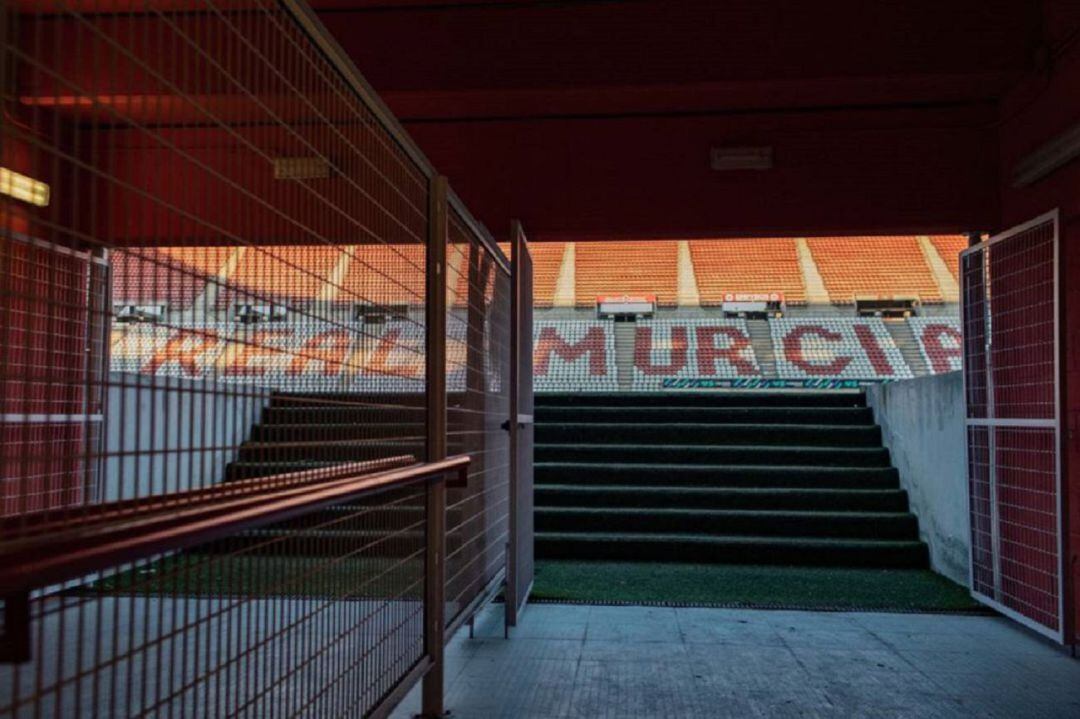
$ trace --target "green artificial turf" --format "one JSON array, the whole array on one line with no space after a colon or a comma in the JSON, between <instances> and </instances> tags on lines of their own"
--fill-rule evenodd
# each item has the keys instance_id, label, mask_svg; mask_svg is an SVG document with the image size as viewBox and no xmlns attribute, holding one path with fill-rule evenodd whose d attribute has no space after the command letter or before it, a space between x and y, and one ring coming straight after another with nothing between
<instances>
[{"instance_id":1,"label":"green artificial turf","mask_svg":"<svg viewBox=\"0 0 1080 719\"><path fill-rule=\"evenodd\" d=\"M339 598L408 598L421 600L423 595L423 562L414 558L341 557L276 556L182 553L149 563L132 570L109 575L85 587L84 592L148 595L274 597L285 596Z\"/></svg>"},{"instance_id":2,"label":"green artificial turf","mask_svg":"<svg viewBox=\"0 0 1080 719\"><path fill-rule=\"evenodd\" d=\"M544 560L536 563L533 597L538 599L597 602L666 602L692 604L722 604L754 606L786 606L802 608L943 611L965 611L979 608L964 587L926 569L883 569L775 566L771 565L724 565L562 561Z\"/></svg>"}]
</instances>

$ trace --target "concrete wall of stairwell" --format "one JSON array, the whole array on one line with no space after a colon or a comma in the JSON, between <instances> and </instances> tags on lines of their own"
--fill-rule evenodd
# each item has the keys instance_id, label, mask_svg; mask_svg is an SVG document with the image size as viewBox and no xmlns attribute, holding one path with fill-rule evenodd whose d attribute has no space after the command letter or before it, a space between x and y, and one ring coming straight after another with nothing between
<instances>
[{"instance_id":1,"label":"concrete wall of stairwell","mask_svg":"<svg viewBox=\"0 0 1080 719\"><path fill-rule=\"evenodd\" d=\"M226 467L261 416L270 399L270 390L247 384L223 385L217 382L110 372L105 419L106 429L105 450L106 454L101 481L93 495L96 501L110 501L170 493L209 486L223 481Z\"/></svg>"},{"instance_id":2,"label":"concrete wall of stairwell","mask_svg":"<svg viewBox=\"0 0 1080 719\"><path fill-rule=\"evenodd\" d=\"M869 387L866 397L882 430L883 439L899 472L901 485L909 494L911 509L918 517L921 537L929 546L931 566L934 570L964 585L969 584L969 559L970 555L968 497L965 461L963 382L960 371Z\"/></svg>"}]
</instances>

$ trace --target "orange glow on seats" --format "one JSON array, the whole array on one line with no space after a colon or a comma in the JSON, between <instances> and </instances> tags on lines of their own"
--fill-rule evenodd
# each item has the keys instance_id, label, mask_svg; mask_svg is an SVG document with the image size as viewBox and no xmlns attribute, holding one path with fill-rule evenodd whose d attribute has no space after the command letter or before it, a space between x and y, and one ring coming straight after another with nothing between
<instances>
[{"instance_id":1,"label":"orange glow on seats","mask_svg":"<svg viewBox=\"0 0 1080 719\"><path fill-rule=\"evenodd\" d=\"M678 244L672 241L594 241L576 243L576 306L593 306L598 295L623 294L656 294L659 306L675 306L677 302L678 284Z\"/></svg>"},{"instance_id":2,"label":"orange glow on seats","mask_svg":"<svg viewBox=\"0 0 1080 719\"><path fill-rule=\"evenodd\" d=\"M246 248L229 280L236 288L225 294L225 301L258 303L270 301L303 300L313 300L317 298L325 285L325 281L341 258L344 251L339 247L315 246L262 246Z\"/></svg>"},{"instance_id":3,"label":"orange glow on seats","mask_svg":"<svg viewBox=\"0 0 1080 719\"><path fill-rule=\"evenodd\" d=\"M856 297L909 297L916 296L924 302L941 303L943 298L923 255L916 236L853 236L849 237L823 237L806 239L833 304L852 304Z\"/></svg>"},{"instance_id":4,"label":"orange glow on seats","mask_svg":"<svg viewBox=\"0 0 1080 719\"><path fill-rule=\"evenodd\" d=\"M336 297L337 301L378 305L406 305L422 307L425 301L425 277L426 247L421 244L367 244L354 246L348 269L344 276L341 288Z\"/></svg>"},{"instance_id":5,"label":"orange glow on seats","mask_svg":"<svg viewBox=\"0 0 1080 719\"><path fill-rule=\"evenodd\" d=\"M958 256L960 252L968 247L968 237L961 235L944 235L942 236L931 236L930 239L942 260L945 262L954 278L959 279L959 261Z\"/></svg>"},{"instance_id":6,"label":"orange glow on seats","mask_svg":"<svg viewBox=\"0 0 1080 719\"><path fill-rule=\"evenodd\" d=\"M806 303L806 292L798 257L795 240L788 238L739 238L691 241L689 245L702 306L713 306L722 304L724 292L762 293L767 292L784 292L786 303L799 305Z\"/></svg>"},{"instance_id":7,"label":"orange glow on seats","mask_svg":"<svg viewBox=\"0 0 1080 719\"><path fill-rule=\"evenodd\" d=\"M175 309L189 307L204 290L208 278L217 275L232 254L236 251L235 247L214 246L210 247L168 247L113 251L110 262L113 269L113 301L143 304L166 304Z\"/></svg>"}]
</instances>

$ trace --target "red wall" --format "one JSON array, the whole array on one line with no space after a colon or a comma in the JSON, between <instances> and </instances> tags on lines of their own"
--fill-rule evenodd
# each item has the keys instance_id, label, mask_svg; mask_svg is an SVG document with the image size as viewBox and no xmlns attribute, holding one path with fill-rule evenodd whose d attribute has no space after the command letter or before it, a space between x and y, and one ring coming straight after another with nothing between
<instances>
[{"instance_id":1,"label":"red wall","mask_svg":"<svg viewBox=\"0 0 1080 719\"><path fill-rule=\"evenodd\" d=\"M1048 51L1044 69L1021 82L1002 104L1002 122L1000 132L1001 195L1001 228L1010 227L1056 207L1061 209L1060 259L1063 267L1065 344L1064 362L1066 399L1064 417L1067 424L1066 444L1067 524L1070 545L1068 574L1071 578L1073 635L1080 640L1080 604L1074 600L1080 593L1080 431L1080 282L1075 281L1080 275L1080 161L1076 160L1028 188L1012 188L1009 179L1016 162L1039 146L1080 121L1080 43L1074 41L1068 46ZM1047 17L1056 22L1051 36L1068 37L1067 28L1080 28L1080 12L1068 8L1065 2L1047 3Z\"/></svg>"},{"instance_id":2,"label":"red wall","mask_svg":"<svg viewBox=\"0 0 1080 719\"><path fill-rule=\"evenodd\" d=\"M993 226L997 216L995 131L992 125L993 106L925 111L861 111L636 118L503 120L476 122L407 123L408 130L477 216L497 233L509 228L511 217L521 217L532 239L577 239L618 236L624 237L952 232ZM709 166L709 148L720 145L771 145L775 152L774 170L715 172Z\"/></svg>"}]
</instances>

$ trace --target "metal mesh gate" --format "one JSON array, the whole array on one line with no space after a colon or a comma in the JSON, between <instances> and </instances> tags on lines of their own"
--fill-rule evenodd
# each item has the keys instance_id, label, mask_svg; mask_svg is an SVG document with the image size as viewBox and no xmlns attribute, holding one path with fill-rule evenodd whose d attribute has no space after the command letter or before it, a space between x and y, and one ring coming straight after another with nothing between
<instances>
[{"instance_id":1,"label":"metal mesh gate","mask_svg":"<svg viewBox=\"0 0 1080 719\"><path fill-rule=\"evenodd\" d=\"M505 427L510 411L510 269L505 257L480 228L461 208L452 208L448 220L447 255L447 441L450 454L467 454L473 458L466 487L450 491L447 501L447 624L452 629L470 616L478 603L500 588L505 576L510 484L510 441Z\"/></svg>"},{"instance_id":2,"label":"metal mesh gate","mask_svg":"<svg viewBox=\"0 0 1080 719\"><path fill-rule=\"evenodd\" d=\"M430 629L434 615L455 627L496 590L505 573L509 494L510 280L508 259L434 171L304 6L291 2L14 3L0 1L0 607L0 716L362 716L381 713L422 676L440 678L442 630ZM446 247L447 271L431 269L432 247ZM440 707L442 682L431 681L432 709ZM432 457L435 444L449 445L454 458ZM445 371L431 372L432 356L446 359ZM459 478L445 495L445 477Z\"/></svg>"},{"instance_id":3,"label":"metal mesh gate","mask_svg":"<svg viewBox=\"0 0 1080 719\"><path fill-rule=\"evenodd\" d=\"M512 553L508 560L506 603L506 626L516 626L520 612L528 600L534 578L534 509L533 492L534 402L532 380L533 342L533 280L532 261L525 235L520 223L514 222L511 230L513 273L513 335L511 343L514 359L512 363L511 439L513 468L511 473L510 532Z\"/></svg>"},{"instance_id":4,"label":"metal mesh gate","mask_svg":"<svg viewBox=\"0 0 1080 719\"><path fill-rule=\"evenodd\" d=\"M1053 212L965 251L961 259L964 335L964 363L972 549L971 588L976 597L1037 630L1063 642L1063 567L1061 492L1058 251L1057 216Z\"/></svg>"}]
</instances>

